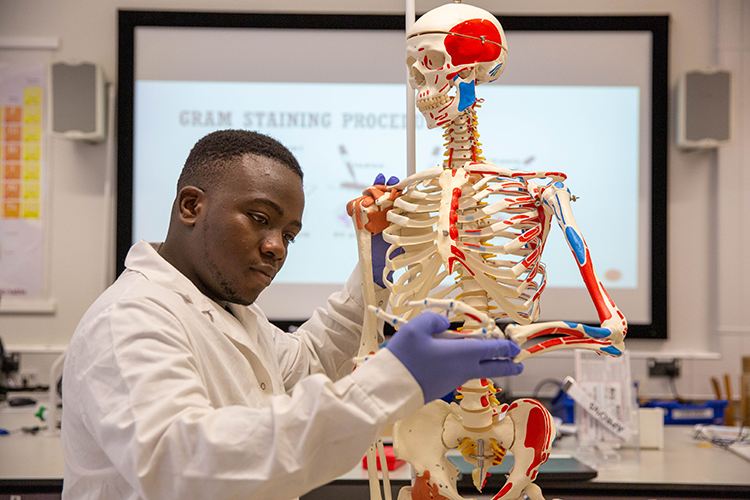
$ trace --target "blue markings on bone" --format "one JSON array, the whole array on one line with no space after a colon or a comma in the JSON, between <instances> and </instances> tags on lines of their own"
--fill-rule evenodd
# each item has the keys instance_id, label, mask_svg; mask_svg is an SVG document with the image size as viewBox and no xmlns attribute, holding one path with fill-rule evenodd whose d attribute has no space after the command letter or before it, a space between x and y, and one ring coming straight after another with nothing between
<instances>
[{"instance_id":1,"label":"blue markings on bone","mask_svg":"<svg viewBox=\"0 0 750 500\"><path fill-rule=\"evenodd\" d=\"M576 231L571 227L569 226L565 228L565 232L566 238L578 262L579 266L584 265L586 258L586 251L585 246L583 241Z\"/></svg>"},{"instance_id":2,"label":"blue markings on bone","mask_svg":"<svg viewBox=\"0 0 750 500\"><path fill-rule=\"evenodd\" d=\"M458 110L460 113L475 103L476 99L475 90L475 81L472 81L468 83L460 82L458 83L460 97L459 99Z\"/></svg>"},{"instance_id":3,"label":"blue markings on bone","mask_svg":"<svg viewBox=\"0 0 750 500\"><path fill-rule=\"evenodd\" d=\"M566 224L564 217L564 214L561 209L559 214L558 215L557 208L557 207L561 207L560 201L558 195L555 195L556 201L557 199L557 204L554 211L556 217L560 220L562 224Z\"/></svg>"},{"instance_id":4,"label":"blue markings on bone","mask_svg":"<svg viewBox=\"0 0 750 500\"><path fill-rule=\"evenodd\" d=\"M467 222L471 222L474 221L474 217L472 216L466 216L465 219Z\"/></svg>"},{"instance_id":5,"label":"blue markings on bone","mask_svg":"<svg viewBox=\"0 0 750 500\"><path fill-rule=\"evenodd\" d=\"M490 75L494 77L495 75L503 65L503 63L500 63L489 72Z\"/></svg>"},{"instance_id":6,"label":"blue markings on bone","mask_svg":"<svg viewBox=\"0 0 750 500\"><path fill-rule=\"evenodd\" d=\"M609 346L602 348L601 351L617 356L619 356L623 353L621 351L613 346Z\"/></svg>"},{"instance_id":7,"label":"blue markings on bone","mask_svg":"<svg viewBox=\"0 0 750 500\"><path fill-rule=\"evenodd\" d=\"M577 323L569 322L565 321L564 323L569 327L572 329L576 329L577 328L579 324Z\"/></svg>"},{"instance_id":8,"label":"blue markings on bone","mask_svg":"<svg viewBox=\"0 0 750 500\"><path fill-rule=\"evenodd\" d=\"M565 186L562 182L558 181L557 180L554 184L554 187L561 188L565 187Z\"/></svg>"},{"instance_id":9,"label":"blue markings on bone","mask_svg":"<svg viewBox=\"0 0 750 500\"><path fill-rule=\"evenodd\" d=\"M596 338L605 338L610 336L612 332L609 329L600 327L593 327L586 325L582 325L584 331L589 337Z\"/></svg>"}]
</instances>

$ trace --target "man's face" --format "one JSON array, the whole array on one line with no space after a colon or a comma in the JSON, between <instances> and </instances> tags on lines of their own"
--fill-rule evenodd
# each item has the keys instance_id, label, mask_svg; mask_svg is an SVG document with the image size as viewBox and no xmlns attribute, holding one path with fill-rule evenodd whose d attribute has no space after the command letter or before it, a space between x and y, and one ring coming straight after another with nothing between
<instances>
[{"instance_id":1,"label":"man's face","mask_svg":"<svg viewBox=\"0 0 750 500\"><path fill-rule=\"evenodd\" d=\"M192 250L199 288L212 299L250 305L270 283L285 261L288 246L301 229L304 200L301 178L286 166L272 159L251 155L235 159L237 163L223 182L206 192L204 209L196 220L193 242L198 246Z\"/></svg>"}]
</instances>

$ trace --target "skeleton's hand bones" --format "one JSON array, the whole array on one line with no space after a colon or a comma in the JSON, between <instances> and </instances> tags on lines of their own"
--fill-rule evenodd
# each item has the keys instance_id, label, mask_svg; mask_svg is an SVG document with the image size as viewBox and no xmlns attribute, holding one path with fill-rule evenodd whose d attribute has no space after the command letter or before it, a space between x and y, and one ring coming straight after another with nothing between
<instances>
[{"instance_id":1,"label":"skeleton's hand bones","mask_svg":"<svg viewBox=\"0 0 750 500\"><path fill-rule=\"evenodd\" d=\"M350 217L355 216L358 230L365 229L373 234L377 234L381 232L390 224L386 218L387 212L393 208L393 202L401 195L401 190L395 188L390 185L384 184L385 180L381 173L376 179L376 183L371 187L364 190L362 196L351 201L347 205L347 212ZM388 181L390 182L396 178L392 177Z\"/></svg>"}]
</instances>

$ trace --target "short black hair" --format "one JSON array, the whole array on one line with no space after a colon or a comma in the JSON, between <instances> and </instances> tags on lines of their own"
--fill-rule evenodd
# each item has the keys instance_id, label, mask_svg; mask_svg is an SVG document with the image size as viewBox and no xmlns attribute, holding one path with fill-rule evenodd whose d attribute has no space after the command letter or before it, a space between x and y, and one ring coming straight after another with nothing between
<instances>
[{"instance_id":1,"label":"short black hair","mask_svg":"<svg viewBox=\"0 0 750 500\"><path fill-rule=\"evenodd\" d=\"M230 129L209 133L198 141L191 150L183 167L177 186L177 191L188 185L206 189L220 181L224 176L226 167L235 159L240 158L248 154L260 156L274 160L287 167L303 180L303 172L296 158L287 148L274 138L254 131Z\"/></svg>"}]
</instances>

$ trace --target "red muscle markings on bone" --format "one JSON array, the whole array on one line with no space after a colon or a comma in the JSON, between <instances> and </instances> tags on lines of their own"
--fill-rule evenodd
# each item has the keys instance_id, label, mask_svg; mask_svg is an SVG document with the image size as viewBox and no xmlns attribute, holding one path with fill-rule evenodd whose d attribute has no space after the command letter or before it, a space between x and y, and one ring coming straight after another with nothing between
<instances>
[{"instance_id":1,"label":"red muscle markings on bone","mask_svg":"<svg viewBox=\"0 0 750 500\"><path fill-rule=\"evenodd\" d=\"M468 313L464 313L464 315L478 322L481 322L481 320L476 316L472 314Z\"/></svg>"},{"instance_id":2,"label":"red muscle markings on bone","mask_svg":"<svg viewBox=\"0 0 750 500\"><path fill-rule=\"evenodd\" d=\"M480 398L480 402L483 408L489 406L489 402L487 396L483 396Z\"/></svg>"},{"instance_id":3,"label":"red muscle markings on bone","mask_svg":"<svg viewBox=\"0 0 750 500\"><path fill-rule=\"evenodd\" d=\"M567 180L567 176L565 173L559 172L545 172L546 176L554 176L563 178L563 179Z\"/></svg>"},{"instance_id":4,"label":"red muscle markings on bone","mask_svg":"<svg viewBox=\"0 0 750 500\"><path fill-rule=\"evenodd\" d=\"M575 330L571 329L561 328L557 327L555 328L551 328L545 329L532 335L528 337L528 341L529 340L542 336L554 334L565 334L582 338L584 334Z\"/></svg>"},{"instance_id":5,"label":"red muscle markings on bone","mask_svg":"<svg viewBox=\"0 0 750 500\"><path fill-rule=\"evenodd\" d=\"M545 451L549 445L548 441L549 437L549 424L547 416L543 410L538 407L534 407L529 412L527 423L526 437L524 442L524 446L534 449L534 458L525 475L529 476L543 463L547 460L548 455Z\"/></svg>"},{"instance_id":6,"label":"red muscle markings on bone","mask_svg":"<svg viewBox=\"0 0 750 500\"><path fill-rule=\"evenodd\" d=\"M537 236L541 233L541 228L540 226L536 226L522 234L519 239L522 242L526 242Z\"/></svg>"},{"instance_id":7,"label":"red muscle markings on bone","mask_svg":"<svg viewBox=\"0 0 750 500\"><path fill-rule=\"evenodd\" d=\"M588 247L586 245L585 250L585 263L579 267L580 271L598 314L601 323L611 318L611 312L607 306L602 293L602 287L596 278Z\"/></svg>"},{"instance_id":8,"label":"red muscle markings on bone","mask_svg":"<svg viewBox=\"0 0 750 500\"><path fill-rule=\"evenodd\" d=\"M465 261L466 257L457 247L451 245L451 251L456 257L450 257L448 262L449 266L449 272L453 273L452 272L455 261L458 261L473 277L475 274L468 266Z\"/></svg>"},{"instance_id":9,"label":"red muscle markings on bone","mask_svg":"<svg viewBox=\"0 0 750 500\"><path fill-rule=\"evenodd\" d=\"M466 70L468 68L462 68L455 72L447 74L446 77L448 80L452 81L462 71Z\"/></svg>"},{"instance_id":10,"label":"red muscle markings on bone","mask_svg":"<svg viewBox=\"0 0 750 500\"><path fill-rule=\"evenodd\" d=\"M511 490L513 486L513 482L508 482L493 498L493 500L497 500L503 496Z\"/></svg>"},{"instance_id":11,"label":"red muscle markings on bone","mask_svg":"<svg viewBox=\"0 0 750 500\"><path fill-rule=\"evenodd\" d=\"M470 36L475 38L468 38L457 36L446 36L444 42L446 50L451 56L452 63L456 65L469 64L480 62L491 61L498 58L501 52L502 39L498 29L492 22L482 19L471 19L458 24L451 28L450 32ZM487 38L485 39L496 43L483 43L481 37Z\"/></svg>"},{"instance_id":12,"label":"red muscle markings on bone","mask_svg":"<svg viewBox=\"0 0 750 500\"><path fill-rule=\"evenodd\" d=\"M524 267L529 268L531 267L535 260L535 259L539 257L541 248L539 246L522 261Z\"/></svg>"},{"instance_id":13,"label":"red muscle markings on bone","mask_svg":"<svg viewBox=\"0 0 750 500\"><path fill-rule=\"evenodd\" d=\"M448 498L440 494L438 490L438 486L435 484L430 484L430 470L426 470L421 476L417 476L411 492L411 498L414 500L448 500Z\"/></svg>"},{"instance_id":14,"label":"red muscle markings on bone","mask_svg":"<svg viewBox=\"0 0 750 500\"><path fill-rule=\"evenodd\" d=\"M455 241L458 239L458 230L456 227L458 216L456 212L459 206L459 199L462 192L460 188L457 187L453 189L452 194L449 216L449 230L450 238ZM454 176L456 171L453 171Z\"/></svg>"}]
</instances>

